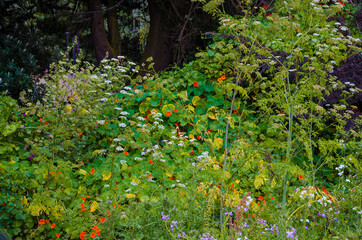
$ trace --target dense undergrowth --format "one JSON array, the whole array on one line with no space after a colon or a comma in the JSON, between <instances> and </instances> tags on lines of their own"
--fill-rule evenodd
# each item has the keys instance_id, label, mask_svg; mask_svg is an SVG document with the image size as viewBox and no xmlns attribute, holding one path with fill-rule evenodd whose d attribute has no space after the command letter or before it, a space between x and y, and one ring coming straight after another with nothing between
<instances>
[{"instance_id":1,"label":"dense undergrowth","mask_svg":"<svg viewBox=\"0 0 362 240\"><path fill-rule=\"evenodd\" d=\"M346 86L330 74L340 62L361 51L357 46L360 42L359 38L341 34L348 27L324 20L344 10L342 2L330 6L304 1L277 2L273 13L267 17L263 11L257 16L238 19L219 14L221 26L207 50L197 54L197 59L181 69L176 67L160 74L149 72L143 77L134 75L140 68L122 57L104 60L98 68L79 58L74 65L66 59L52 66L47 74L48 92L41 103L24 102L25 106L20 108L9 96L1 96L0 195L0 225L15 239L293 239L357 239L362 236L361 207L361 120L356 116L352 128L345 129L346 121L356 114L353 110L357 106L346 106L344 99L352 97L361 90L353 87L343 92L341 101L326 107L324 101L326 96L335 89L345 90ZM212 12L216 6L209 5L207 9Z\"/></svg>"}]
</instances>

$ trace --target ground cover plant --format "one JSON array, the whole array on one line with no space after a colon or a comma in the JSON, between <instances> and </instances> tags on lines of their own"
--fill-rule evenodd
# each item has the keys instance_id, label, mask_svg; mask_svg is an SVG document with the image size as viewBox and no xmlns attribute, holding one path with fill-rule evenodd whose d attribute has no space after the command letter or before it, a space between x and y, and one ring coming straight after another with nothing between
<instances>
[{"instance_id":1,"label":"ground cover plant","mask_svg":"<svg viewBox=\"0 0 362 240\"><path fill-rule=\"evenodd\" d=\"M152 72L152 61L143 76L137 75L140 67L123 57L104 59L98 67L88 63L80 55L74 65L64 54L64 59L50 67L46 76L47 92L42 102L34 103L21 98L24 107L19 107L16 101L5 95L1 95L0 156L0 226L14 239L285 239L358 239L362 236L361 207L361 121L357 106L347 104L361 91L356 85L347 87L331 74L342 61L361 53L359 37L344 34L349 28L336 21L325 21L330 17L348 13L347 2L341 1L328 5L323 2L305 0L301 1L277 1L270 13L264 8L255 16L236 17L226 16L218 9L220 1L206 1L203 9L218 16L221 24L209 47L196 55L197 59L180 69L176 67L162 73ZM327 96L338 88L340 92L338 101L326 103ZM346 128L347 121L352 118L354 122Z\"/></svg>"}]
</instances>

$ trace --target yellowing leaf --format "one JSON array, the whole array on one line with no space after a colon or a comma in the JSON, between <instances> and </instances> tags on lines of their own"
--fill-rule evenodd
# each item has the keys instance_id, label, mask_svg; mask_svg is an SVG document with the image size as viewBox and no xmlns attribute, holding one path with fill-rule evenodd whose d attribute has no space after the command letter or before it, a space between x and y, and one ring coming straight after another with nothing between
<instances>
[{"instance_id":1,"label":"yellowing leaf","mask_svg":"<svg viewBox=\"0 0 362 240\"><path fill-rule=\"evenodd\" d=\"M90 208L90 212L93 212L97 210L99 204L95 201L94 201L91 206Z\"/></svg>"},{"instance_id":2,"label":"yellowing leaf","mask_svg":"<svg viewBox=\"0 0 362 240\"><path fill-rule=\"evenodd\" d=\"M188 105L188 110L194 113L195 111L194 112L194 107L190 105Z\"/></svg>"},{"instance_id":3,"label":"yellowing leaf","mask_svg":"<svg viewBox=\"0 0 362 240\"><path fill-rule=\"evenodd\" d=\"M131 199L137 197L135 195L131 193L127 193L126 196L126 198Z\"/></svg>"},{"instance_id":4,"label":"yellowing leaf","mask_svg":"<svg viewBox=\"0 0 362 240\"><path fill-rule=\"evenodd\" d=\"M86 114L87 112L87 110L83 108L82 111L83 114Z\"/></svg>"},{"instance_id":5,"label":"yellowing leaf","mask_svg":"<svg viewBox=\"0 0 362 240\"><path fill-rule=\"evenodd\" d=\"M28 204L28 201L26 197L24 196L25 197L21 198L21 205L23 206Z\"/></svg>"},{"instance_id":6,"label":"yellowing leaf","mask_svg":"<svg viewBox=\"0 0 362 240\"><path fill-rule=\"evenodd\" d=\"M172 104L166 104L168 105L164 105L162 109L162 112L165 116L167 112L173 113L174 109L175 111L175 106Z\"/></svg>"},{"instance_id":7,"label":"yellowing leaf","mask_svg":"<svg viewBox=\"0 0 362 240\"><path fill-rule=\"evenodd\" d=\"M213 148L217 150L221 148L223 144L223 139L221 138L215 138L212 144Z\"/></svg>"},{"instance_id":8,"label":"yellowing leaf","mask_svg":"<svg viewBox=\"0 0 362 240\"><path fill-rule=\"evenodd\" d=\"M195 107L197 105L200 100L200 97L198 96L194 96L192 100L192 103Z\"/></svg>"},{"instance_id":9,"label":"yellowing leaf","mask_svg":"<svg viewBox=\"0 0 362 240\"><path fill-rule=\"evenodd\" d=\"M145 202L149 201L149 197L147 196L141 196L140 199L141 202Z\"/></svg>"},{"instance_id":10,"label":"yellowing leaf","mask_svg":"<svg viewBox=\"0 0 362 240\"><path fill-rule=\"evenodd\" d=\"M71 112L73 109L71 104L67 104L65 107L65 109L69 112Z\"/></svg>"},{"instance_id":11,"label":"yellowing leaf","mask_svg":"<svg viewBox=\"0 0 362 240\"><path fill-rule=\"evenodd\" d=\"M102 177L104 181L105 181L109 179L111 177L112 173L109 171L105 170L104 172L103 170Z\"/></svg>"},{"instance_id":12,"label":"yellowing leaf","mask_svg":"<svg viewBox=\"0 0 362 240\"><path fill-rule=\"evenodd\" d=\"M264 185L264 184L267 180L267 178L265 174L264 173L260 173L262 174L257 175L254 181L254 185L256 189L257 189Z\"/></svg>"},{"instance_id":13,"label":"yellowing leaf","mask_svg":"<svg viewBox=\"0 0 362 240\"><path fill-rule=\"evenodd\" d=\"M183 99L183 100L187 101L188 100L187 95L187 91L183 91L181 92L177 95Z\"/></svg>"},{"instance_id":14,"label":"yellowing leaf","mask_svg":"<svg viewBox=\"0 0 362 240\"><path fill-rule=\"evenodd\" d=\"M87 175L87 171L83 169L79 169L79 173L83 175Z\"/></svg>"},{"instance_id":15,"label":"yellowing leaf","mask_svg":"<svg viewBox=\"0 0 362 240\"><path fill-rule=\"evenodd\" d=\"M189 139L194 139L194 135L190 134L189 137Z\"/></svg>"},{"instance_id":16,"label":"yellowing leaf","mask_svg":"<svg viewBox=\"0 0 362 240\"><path fill-rule=\"evenodd\" d=\"M95 150L90 154L94 155L98 154L99 150Z\"/></svg>"}]
</instances>

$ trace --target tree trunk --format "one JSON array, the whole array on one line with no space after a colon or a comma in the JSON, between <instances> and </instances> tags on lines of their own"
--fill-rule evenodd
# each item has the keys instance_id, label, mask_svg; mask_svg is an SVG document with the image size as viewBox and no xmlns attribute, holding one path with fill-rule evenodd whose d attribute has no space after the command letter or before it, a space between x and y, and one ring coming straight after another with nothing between
<instances>
[{"instance_id":1,"label":"tree trunk","mask_svg":"<svg viewBox=\"0 0 362 240\"><path fill-rule=\"evenodd\" d=\"M172 0L165 2L157 0L148 0L150 20L150 29L147 41L145 52L142 59L142 61L144 64L147 58L152 57L155 64L154 67L156 71L163 70L169 65L172 61L173 48L177 34L181 24L184 20L185 13L186 7L186 0Z\"/></svg>"},{"instance_id":2,"label":"tree trunk","mask_svg":"<svg viewBox=\"0 0 362 240\"><path fill-rule=\"evenodd\" d=\"M112 50L112 54L113 56L117 56L121 55L121 40L118 23L117 8L116 4L114 0L107 0L107 6L109 10L107 14L108 33L108 37Z\"/></svg>"}]
</instances>

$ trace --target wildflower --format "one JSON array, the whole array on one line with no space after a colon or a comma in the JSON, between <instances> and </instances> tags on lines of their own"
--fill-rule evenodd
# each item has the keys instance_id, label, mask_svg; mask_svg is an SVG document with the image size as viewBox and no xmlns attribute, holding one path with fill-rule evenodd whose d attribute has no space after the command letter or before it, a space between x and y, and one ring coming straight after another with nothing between
<instances>
[{"instance_id":1,"label":"wildflower","mask_svg":"<svg viewBox=\"0 0 362 240\"><path fill-rule=\"evenodd\" d=\"M148 163L153 164L152 160L149 160Z\"/></svg>"},{"instance_id":2,"label":"wildflower","mask_svg":"<svg viewBox=\"0 0 362 240\"><path fill-rule=\"evenodd\" d=\"M48 222L51 220L47 219L45 221L46 223L50 223Z\"/></svg>"},{"instance_id":3,"label":"wildflower","mask_svg":"<svg viewBox=\"0 0 362 240\"><path fill-rule=\"evenodd\" d=\"M95 231L99 230L99 227L97 226L93 226L92 230L96 230Z\"/></svg>"},{"instance_id":4,"label":"wildflower","mask_svg":"<svg viewBox=\"0 0 362 240\"><path fill-rule=\"evenodd\" d=\"M166 114L166 116L171 116L171 112L169 111L167 111Z\"/></svg>"},{"instance_id":5,"label":"wildflower","mask_svg":"<svg viewBox=\"0 0 362 240\"><path fill-rule=\"evenodd\" d=\"M301 31L301 29L298 29L297 32L300 33Z\"/></svg>"},{"instance_id":6,"label":"wildflower","mask_svg":"<svg viewBox=\"0 0 362 240\"><path fill-rule=\"evenodd\" d=\"M99 237L100 235L101 234L99 230L96 230L96 233Z\"/></svg>"},{"instance_id":7,"label":"wildflower","mask_svg":"<svg viewBox=\"0 0 362 240\"><path fill-rule=\"evenodd\" d=\"M193 85L195 87L199 87L198 82L194 82Z\"/></svg>"},{"instance_id":8,"label":"wildflower","mask_svg":"<svg viewBox=\"0 0 362 240\"><path fill-rule=\"evenodd\" d=\"M80 136L84 133L80 132L76 134L80 135L78 136Z\"/></svg>"},{"instance_id":9,"label":"wildflower","mask_svg":"<svg viewBox=\"0 0 362 240\"><path fill-rule=\"evenodd\" d=\"M261 196L257 199L260 201L264 200L263 196Z\"/></svg>"},{"instance_id":10,"label":"wildflower","mask_svg":"<svg viewBox=\"0 0 362 240\"><path fill-rule=\"evenodd\" d=\"M59 232L58 234L57 232L56 237L59 238L61 234Z\"/></svg>"},{"instance_id":11,"label":"wildflower","mask_svg":"<svg viewBox=\"0 0 362 240\"><path fill-rule=\"evenodd\" d=\"M55 227L55 223L54 222L51 226L51 230L52 229Z\"/></svg>"},{"instance_id":12,"label":"wildflower","mask_svg":"<svg viewBox=\"0 0 362 240\"><path fill-rule=\"evenodd\" d=\"M125 150L124 155L128 155L130 154L126 151Z\"/></svg>"},{"instance_id":13,"label":"wildflower","mask_svg":"<svg viewBox=\"0 0 362 240\"><path fill-rule=\"evenodd\" d=\"M80 206L83 207L85 206L84 203L81 203Z\"/></svg>"},{"instance_id":14,"label":"wildflower","mask_svg":"<svg viewBox=\"0 0 362 240\"><path fill-rule=\"evenodd\" d=\"M84 206L82 209L81 207L81 211L84 212L85 210Z\"/></svg>"},{"instance_id":15,"label":"wildflower","mask_svg":"<svg viewBox=\"0 0 362 240\"><path fill-rule=\"evenodd\" d=\"M220 84L223 80L221 78L218 78L217 80Z\"/></svg>"},{"instance_id":16,"label":"wildflower","mask_svg":"<svg viewBox=\"0 0 362 240\"><path fill-rule=\"evenodd\" d=\"M91 173L93 174L95 171L95 169L93 167L90 172Z\"/></svg>"},{"instance_id":17,"label":"wildflower","mask_svg":"<svg viewBox=\"0 0 362 240\"><path fill-rule=\"evenodd\" d=\"M45 224L45 220L43 219L42 218L39 222L39 225L41 225Z\"/></svg>"},{"instance_id":18,"label":"wildflower","mask_svg":"<svg viewBox=\"0 0 362 240\"><path fill-rule=\"evenodd\" d=\"M107 217L111 215L109 209L107 212Z\"/></svg>"},{"instance_id":19,"label":"wildflower","mask_svg":"<svg viewBox=\"0 0 362 240\"><path fill-rule=\"evenodd\" d=\"M118 151L123 151L125 149L123 147L119 146L115 149Z\"/></svg>"},{"instance_id":20,"label":"wildflower","mask_svg":"<svg viewBox=\"0 0 362 240\"><path fill-rule=\"evenodd\" d=\"M174 113L177 113L179 111L176 109L175 108Z\"/></svg>"},{"instance_id":21,"label":"wildflower","mask_svg":"<svg viewBox=\"0 0 362 240\"><path fill-rule=\"evenodd\" d=\"M275 201L275 200L272 196L271 201Z\"/></svg>"},{"instance_id":22,"label":"wildflower","mask_svg":"<svg viewBox=\"0 0 362 240\"><path fill-rule=\"evenodd\" d=\"M298 179L303 179L303 176L300 174L298 177Z\"/></svg>"}]
</instances>

